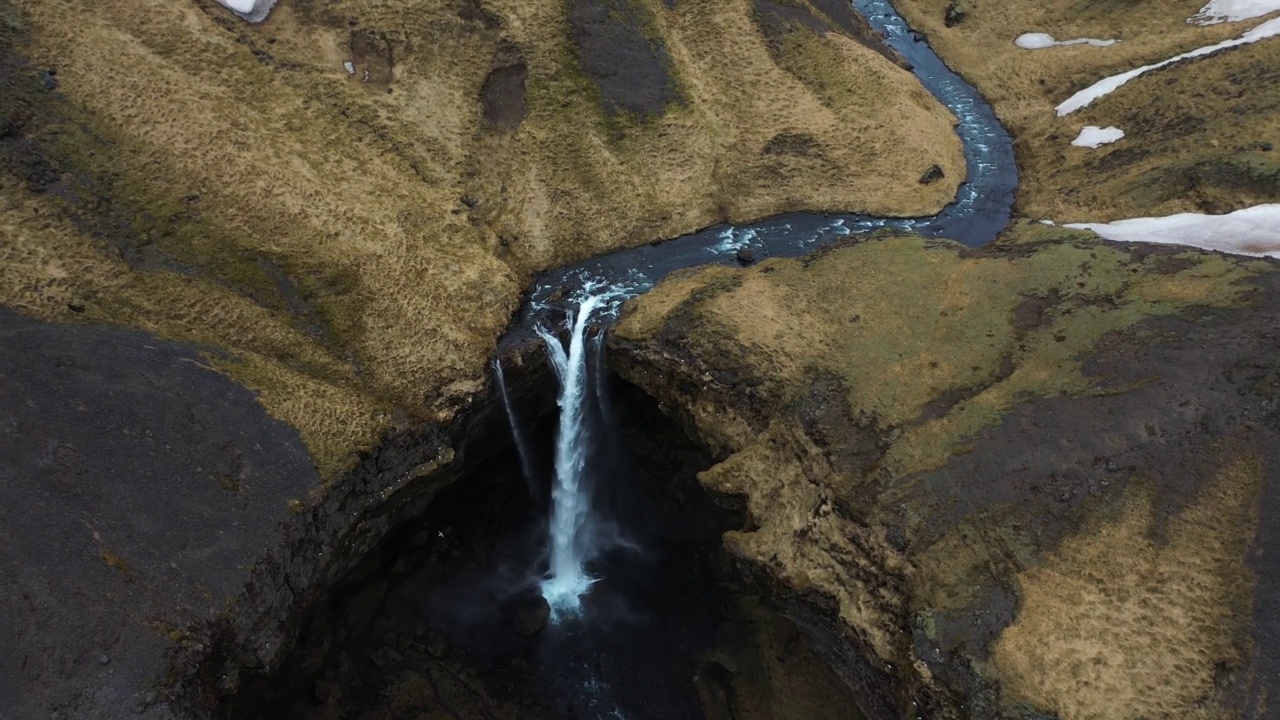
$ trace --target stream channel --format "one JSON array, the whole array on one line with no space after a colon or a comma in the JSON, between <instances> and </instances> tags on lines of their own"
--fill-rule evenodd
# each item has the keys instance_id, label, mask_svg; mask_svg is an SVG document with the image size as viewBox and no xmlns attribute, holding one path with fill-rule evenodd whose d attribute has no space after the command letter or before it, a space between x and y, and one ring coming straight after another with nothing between
<instances>
[{"instance_id":1,"label":"stream channel","mask_svg":"<svg viewBox=\"0 0 1280 720\"><path fill-rule=\"evenodd\" d=\"M755 258L802 256L849 235L890 228L979 246L992 240L1009 220L1017 179L1011 139L977 91L948 68L884 0L855 0L854 6L909 64L924 86L955 113L968 168L955 200L937 215L920 218L883 218L857 214L790 213L742 226L721 225L654 245L623 250L541 274L499 349L488 431L469 440L482 459L382 544L374 568L335 586L304 628L288 663L223 705L228 718L623 718L634 720L903 717L902 703L875 672L849 671L812 625L772 600L721 552L719 536L742 523L724 497L718 505L698 484L695 476L714 462L642 392L616 378L605 364L605 337L622 304L678 269L710 263L733 264L744 247Z\"/></svg>"}]
</instances>

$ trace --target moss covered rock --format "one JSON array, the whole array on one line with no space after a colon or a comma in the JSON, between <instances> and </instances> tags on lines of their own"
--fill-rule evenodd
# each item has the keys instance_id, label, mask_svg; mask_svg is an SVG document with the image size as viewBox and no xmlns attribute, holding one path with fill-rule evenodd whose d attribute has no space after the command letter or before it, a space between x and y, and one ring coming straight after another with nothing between
<instances>
[{"instance_id":1,"label":"moss covered rock","mask_svg":"<svg viewBox=\"0 0 1280 720\"><path fill-rule=\"evenodd\" d=\"M721 460L700 478L707 488L747 512L747 526L724 537L731 551L796 606L850 682L863 688L870 716L896 716L911 702L937 717L1234 717L1265 711L1277 676L1275 576L1280 512L1280 367L1277 363L1280 275L1275 264L1186 250L1116 245L1060 229L1018 223L990 249L975 253L949 242L887 235L797 260L771 260L748 270L708 268L677 275L630 305L611 341L618 370L652 394Z\"/></svg>"}]
</instances>

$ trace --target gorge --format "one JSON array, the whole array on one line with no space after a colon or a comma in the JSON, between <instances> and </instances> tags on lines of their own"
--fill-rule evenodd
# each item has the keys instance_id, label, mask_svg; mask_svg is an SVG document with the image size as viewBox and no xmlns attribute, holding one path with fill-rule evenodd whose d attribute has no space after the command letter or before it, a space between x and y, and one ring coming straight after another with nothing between
<instances>
[{"instance_id":1,"label":"gorge","mask_svg":"<svg viewBox=\"0 0 1280 720\"><path fill-rule=\"evenodd\" d=\"M606 386L618 382L605 364L605 339L626 301L644 293L675 270L711 263L732 264L812 253L834 241L879 230L954 238L976 248L992 240L1008 221L1017 183L1011 140L977 92L949 69L883 0L860 0L856 8L933 94L955 113L968 171L954 201L936 216L921 218L787 214L745 226L718 226L676 239L600 256L540 275L500 348L489 404L498 396L532 506L522 513L547 519L517 531L523 551L511 544L452 572L472 579L432 578L462 596L445 602L474 606L463 615L439 607L441 591L409 579L405 596L360 603L361 581L344 579L328 617L355 616L340 632L373 638L349 646L349 653L391 654L393 660L372 661L382 670L423 665L413 643L388 624L389 609L370 619L371 607L417 606L446 635L459 648L469 648L483 667L516 662L507 672L536 678L537 691L523 690L523 706L498 689L447 702L436 679L427 694L456 716L546 713L595 718L770 717L810 708L806 717L849 717L866 703L881 717L901 691L877 670L848 657L860 651L809 624L807 635L796 636L797 609L785 621L772 604L743 589L728 595L718 585L739 586L744 578L716 549L720 533L737 525L703 495L692 475L711 464L705 458L663 480L653 480L652 458L637 466L632 450L643 427L621 432ZM275 681L255 681L246 698L231 702L234 717L252 717L267 707L296 716L315 704L352 708L350 680L315 680L333 660L303 669L291 662ZM763 662L751 652L769 653L763 637L789 636L794 658L754 689L721 677L725 666ZM522 420L550 415L547 406L522 409L506 377L514 370L558 384L555 433ZM392 575L417 561L412 544L362 582L375 587L402 584ZM393 706L414 692L369 678L355 682ZM517 652L503 636L512 624L532 638ZM411 534L422 519L397 521L390 536ZM751 606L745 626L723 625L745 603ZM521 369L537 361L539 343L551 372ZM675 446L682 431L673 428L653 433ZM748 655L714 660L727 643ZM545 440L554 437L550 463L532 438ZM342 652L347 669L369 660ZM327 638L321 648L340 642L332 631L312 630ZM692 513L672 495L707 508ZM681 669L675 675L652 674L667 665ZM818 666L846 662L836 675ZM472 500L495 509L510 501ZM442 672L442 656L433 649L435 673ZM637 510L662 507L662 518ZM489 492L510 495L509 482ZM672 616L671 602L688 605ZM651 479L635 486L636 473ZM646 678L643 691L632 674ZM474 482L468 473L455 483ZM690 562L675 558L691 551Z\"/></svg>"},{"instance_id":2,"label":"gorge","mask_svg":"<svg viewBox=\"0 0 1280 720\"><path fill-rule=\"evenodd\" d=\"M1155 35L1095 26L1148 11L1096 2L1068 9L902 0L898 8L981 92L958 77L885 0L696 3L641 0L213 3L0 2L0 93L1 215L0 351L0 575L12 589L0 602L1 716L198 718L905 718L1269 717L1280 694L1279 617L1280 419L1280 292L1274 262L1100 238L1032 220L1014 193L1023 174L1036 213L1109 194L1103 210L1194 202L1210 213L1280 197L1262 136L1215 138L1152 172L1149 142L1215 127L1209 120L1123 121L1125 140L1086 156L1052 144L1077 128L1035 115L1109 61L1082 52L1173 54L1200 37L1181 27ZM1238 78L1266 75L1275 62L1253 46L1214 58L1244 128L1265 133L1266 95L1245 96ZM1042 28L1062 37L1122 37L1115 46L1048 48L1020 70L971 56ZM1167 112L1135 81L1107 101ZM221 7L271 9L266 23L246 27ZM1199 90L1178 109L1216 112L1219 93ZM1198 83L1191 62L1143 80Z\"/></svg>"}]
</instances>

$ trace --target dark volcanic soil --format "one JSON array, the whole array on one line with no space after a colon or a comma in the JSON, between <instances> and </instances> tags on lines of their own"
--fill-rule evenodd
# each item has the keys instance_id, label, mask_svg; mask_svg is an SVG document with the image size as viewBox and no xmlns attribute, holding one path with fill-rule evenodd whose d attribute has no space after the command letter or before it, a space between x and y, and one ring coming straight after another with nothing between
<instances>
[{"instance_id":1,"label":"dark volcanic soil","mask_svg":"<svg viewBox=\"0 0 1280 720\"><path fill-rule=\"evenodd\" d=\"M287 513L287 500L306 497L319 481L296 431L267 416L252 393L209 368L196 348L161 341L144 333L89 326L44 324L0 310L0 481L0 709L0 718L99 718L168 716L155 684L164 670L165 651L182 630L222 609L248 579L248 568L278 541L277 526Z\"/></svg>"},{"instance_id":2,"label":"dark volcanic soil","mask_svg":"<svg viewBox=\"0 0 1280 720\"><path fill-rule=\"evenodd\" d=\"M585 73L595 81L600 91L602 106L611 115L624 111L641 117L664 114L667 103L677 99L678 92L670 70L671 61L662 43L646 37L644 30L646 26L641 7L626 0L569 0L569 19L580 65Z\"/></svg>"}]
</instances>

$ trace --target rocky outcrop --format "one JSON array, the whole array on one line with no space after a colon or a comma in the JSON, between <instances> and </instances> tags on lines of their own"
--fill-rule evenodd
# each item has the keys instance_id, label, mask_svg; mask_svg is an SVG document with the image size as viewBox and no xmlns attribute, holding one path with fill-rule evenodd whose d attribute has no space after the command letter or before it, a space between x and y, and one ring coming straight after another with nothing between
<instances>
[{"instance_id":1,"label":"rocky outcrop","mask_svg":"<svg viewBox=\"0 0 1280 720\"><path fill-rule=\"evenodd\" d=\"M972 253L946 241L884 236L797 260L768 260L750 269L709 268L678 274L630 305L611 339L613 363L622 374L659 399L720 461L699 478L707 489L746 512L748 524L724 537L730 553L789 604L848 683L861 688L870 717L1187 717L1262 717L1274 713L1280 657L1276 649L1280 504L1280 274L1275 264L1170 248L1116 245L1054 228L1019 223L990 249Z\"/></svg>"}]
</instances>

